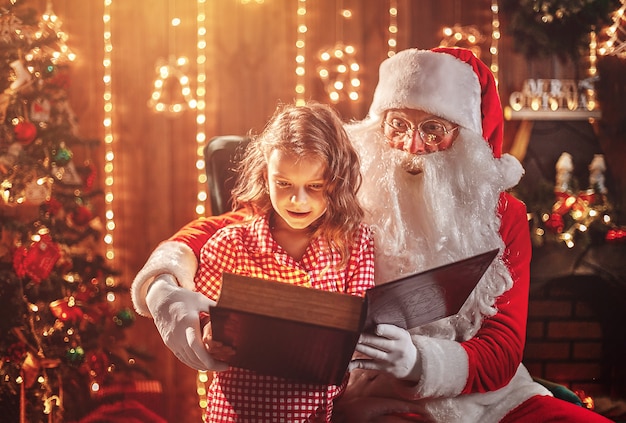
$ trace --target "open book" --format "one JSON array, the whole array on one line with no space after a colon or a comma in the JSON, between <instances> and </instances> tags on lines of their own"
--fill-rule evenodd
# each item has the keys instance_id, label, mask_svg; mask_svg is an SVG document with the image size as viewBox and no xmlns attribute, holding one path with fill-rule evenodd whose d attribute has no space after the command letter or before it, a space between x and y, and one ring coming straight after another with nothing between
<instances>
[{"instance_id":1,"label":"open book","mask_svg":"<svg viewBox=\"0 0 626 423\"><path fill-rule=\"evenodd\" d=\"M499 251L493 250L469 258L409 276L369 289L363 298L345 293L330 292L278 282L224 273L221 292L216 305L210 309L213 339L234 348L235 353L229 361L229 365L302 382L339 385L342 381L362 331L372 331L377 324L390 323L406 329L417 327L457 313Z\"/></svg>"}]
</instances>

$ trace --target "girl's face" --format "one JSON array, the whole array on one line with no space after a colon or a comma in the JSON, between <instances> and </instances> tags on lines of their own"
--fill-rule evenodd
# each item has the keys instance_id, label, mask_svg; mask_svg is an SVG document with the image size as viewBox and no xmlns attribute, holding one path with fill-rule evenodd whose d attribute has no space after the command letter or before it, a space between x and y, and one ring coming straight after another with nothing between
<instances>
[{"instance_id":1,"label":"girl's face","mask_svg":"<svg viewBox=\"0 0 626 423\"><path fill-rule=\"evenodd\" d=\"M267 174L267 179L271 203L279 218L275 223L280 226L286 223L290 228L298 230L307 228L326 212L327 201L324 195L326 188L326 182L324 178L325 164L316 158L301 157L297 158L294 155L277 150L273 150L268 159Z\"/></svg>"}]
</instances>

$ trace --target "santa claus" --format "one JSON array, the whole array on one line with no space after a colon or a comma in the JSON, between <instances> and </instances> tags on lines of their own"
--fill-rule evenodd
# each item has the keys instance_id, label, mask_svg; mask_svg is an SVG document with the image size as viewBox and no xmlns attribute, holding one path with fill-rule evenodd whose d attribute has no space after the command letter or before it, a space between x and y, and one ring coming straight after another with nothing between
<instances>
[{"instance_id":1,"label":"santa claus","mask_svg":"<svg viewBox=\"0 0 626 423\"><path fill-rule=\"evenodd\" d=\"M499 254L457 315L425 326L406 330L390 325L378 325L375 334L361 336L351 368L350 383L344 397L336 404L334 421L361 422L425 421L442 422L597 422L609 421L590 411L555 398L542 385L535 383L521 362L525 341L531 250L525 206L506 191L520 180L523 170L517 159L502 153L503 116L494 78L489 69L468 50L441 48L430 50L411 49L400 52L381 63L379 82L366 120L346 125L349 135L360 154L364 183L359 195L375 234L376 283L384 283L410 273L435 267L496 248ZM152 317L165 343L183 362L197 369L211 369L217 366L200 341L198 312L207 310L211 302L202 295L191 291L199 251L207 238L219 227L242 218L238 212L194 222L157 248L134 280L131 292L138 313Z\"/></svg>"}]
</instances>

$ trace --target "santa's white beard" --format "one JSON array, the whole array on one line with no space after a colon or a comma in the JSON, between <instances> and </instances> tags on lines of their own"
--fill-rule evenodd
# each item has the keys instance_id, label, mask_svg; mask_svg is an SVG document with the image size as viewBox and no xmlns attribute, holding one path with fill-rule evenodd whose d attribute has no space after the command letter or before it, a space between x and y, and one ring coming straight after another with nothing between
<instances>
[{"instance_id":1,"label":"santa's white beard","mask_svg":"<svg viewBox=\"0 0 626 423\"><path fill-rule=\"evenodd\" d=\"M374 229L376 258L375 274L377 283L385 283L403 276L442 265L496 248L503 250L504 245L498 231L500 224L497 207L501 192L508 188L501 170L488 145L479 135L462 128L452 147L445 151L417 157L387 146L378 125L362 123L347 127L359 152L364 181L359 197L367 213L366 221ZM458 315L411 331L451 339L468 339L476 332L484 317L495 314L494 303L496 298L512 286L509 272L499 256L491 266ZM406 171L407 167L422 169L416 176Z\"/></svg>"}]
</instances>

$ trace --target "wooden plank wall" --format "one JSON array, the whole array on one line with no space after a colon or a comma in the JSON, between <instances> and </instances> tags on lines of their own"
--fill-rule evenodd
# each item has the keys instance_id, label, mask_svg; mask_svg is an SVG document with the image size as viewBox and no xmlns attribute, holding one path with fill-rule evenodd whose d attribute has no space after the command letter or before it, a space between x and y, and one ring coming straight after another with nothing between
<instances>
[{"instance_id":1,"label":"wooden plank wall","mask_svg":"<svg viewBox=\"0 0 626 423\"><path fill-rule=\"evenodd\" d=\"M122 271L125 282L129 284L154 247L195 216L196 192L196 133L195 112L188 111L172 117L156 113L147 106L156 76L155 66L159 59L185 55L193 61L188 74L195 82L196 30L196 2L192 0L113 0L111 8L112 45L113 111L115 196L114 207L116 215L115 245L117 253L115 266ZM207 120L205 128L208 137L226 134L244 134L251 130L259 132L279 101L293 101L295 80L296 0L265 0L263 4L243 4L237 0L207 0ZM307 55L306 97L327 102L322 84L315 74L316 53L341 41L355 46L361 69L362 90L360 102L343 102L336 105L345 120L365 117L378 76L378 66L387 54L388 1L316 0L307 2ZM103 139L103 91L103 1L54 0L52 5L69 37L68 43L79 56L71 71L71 103L80 121L81 134L85 137ZM491 0L464 1L456 0L398 0L398 49L410 47L429 48L439 44L442 26L474 24L487 36L484 51L488 49L491 31ZM194 372L179 363L163 345L150 320L138 318L131 342L156 356L151 371L165 386L164 400L170 421L183 422L200 421L196 403ZM519 89L528 69L512 51L506 37L501 41L500 70L503 99L510 92ZM351 20L339 20L340 6L353 11ZM47 0L28 0L29 5L43 11ZM103 151L95 151L92 158L101 166ZM173 17L181 17L181 26L173 28L169 23Z\"/></svg>"}]
</instances>

